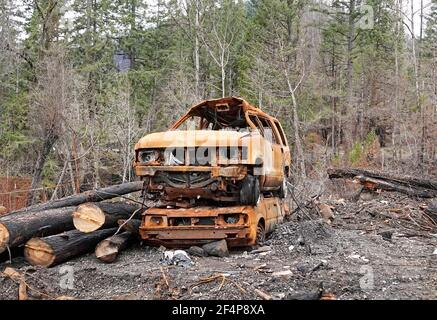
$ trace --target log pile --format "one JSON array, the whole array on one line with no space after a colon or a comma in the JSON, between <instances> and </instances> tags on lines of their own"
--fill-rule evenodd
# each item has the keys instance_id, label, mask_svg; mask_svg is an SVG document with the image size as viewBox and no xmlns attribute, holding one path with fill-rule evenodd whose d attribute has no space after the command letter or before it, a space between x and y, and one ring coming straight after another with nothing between
<instances>
[{"instance_id":1,"label":"log pile","mask_svg":"<svg viewBox=\"0 0 437 320\"><path fill-rule=\"evenodd\" d=\"M340 168L333 168L326 170L330 179L348 179L360 184L367 190L373 190L395 191L406 194L410 196L422 198L432 198L437 197L437 181L402 175L396 175L360 169Z\"/></svg>"},{"instance_id":2,"label":"log pile","mask_svg":"<svg viewBox=\"0 0 437 320\"><path fill-rule=\"evenodd\" d=\"M30 264L47 267L51 267L83 254L94 251L99 260L106 262L111 262L115 260L120 252L128 246L138 233L138 222L145 208L141 203L127 200L112 202L100 202L142 190L143 182L131 182L91 191L21 209L0 217L0 263L16 256L23 256Z\"/></svg>"}]
</instances>

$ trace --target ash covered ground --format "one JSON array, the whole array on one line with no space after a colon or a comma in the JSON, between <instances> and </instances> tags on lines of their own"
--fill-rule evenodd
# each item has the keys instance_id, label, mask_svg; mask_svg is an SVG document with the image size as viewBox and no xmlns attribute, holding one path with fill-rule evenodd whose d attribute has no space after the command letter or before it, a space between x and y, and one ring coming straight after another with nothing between
<instances>
[{"instance_id":1,"label":"ash covered ground","mask_svg":"<svg viewBox=\"0 0 437 320\"><path fill-rule=\"evenodd\" d=\"M250 248L230 251L228 258L190 256L195 265L187 267L164 264L162 249L138 245L125 250L113 264L105 264L99 261L91 253L49 269L29 266L22 257L14 259L11 263L0 263L0 272L10 267L23 274L28 288L28 299L52 299L68 297L78 299L261 299L257 289L275 299L319 299L322 292L336 299L437 299L437 231L435 222L424 214L423 208L434 204L429 200L417 200L392 192L360 197L354 200L343 200L340 195L324 195L318 199L333 208L334 220L329 224L314 212L311 205L303 206L269 236L263 252L253 253ZM19 282L3 275L0 279L0 299L17 299Z\"/></svg>"}]
</instances>

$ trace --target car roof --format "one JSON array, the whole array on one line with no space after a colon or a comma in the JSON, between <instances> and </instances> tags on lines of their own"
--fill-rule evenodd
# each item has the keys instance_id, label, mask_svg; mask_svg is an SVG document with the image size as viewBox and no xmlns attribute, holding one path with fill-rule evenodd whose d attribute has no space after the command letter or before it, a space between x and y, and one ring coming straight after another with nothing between
<instances>
[{"instance_id":1,"label":"car roof","mask_svg":"<svg viewBox=\"0 0 437 320\"><path fill-rule=\"evenodd\" d=\"M213 109L225 105L229 106L230 111L242 108L243 112L249 111L257 115L273 120L278 120L264 112L258 107L251 105L248 101L241 97L233 96L221 98L204 100L197 104L196 104L189 109L172 127L176 127L180 122L183 119L188 115L195 115L197 111L201 114L206 107Z\"/></svg>"}]
</instances>

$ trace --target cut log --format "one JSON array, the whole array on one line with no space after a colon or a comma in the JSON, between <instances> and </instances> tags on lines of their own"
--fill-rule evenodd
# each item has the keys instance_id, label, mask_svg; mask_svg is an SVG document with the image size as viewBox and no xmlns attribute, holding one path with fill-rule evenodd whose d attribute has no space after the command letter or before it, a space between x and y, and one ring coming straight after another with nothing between
<instances>
[{"instance_id":1,"label":"cut log","mask_svg":"<svg viewBox=\"0 0 437 320\"><path fill-rule=\"evenodd\" d=\"M0 253L4 252L8 246L13 248L24 244L33 237L43 237L60 233L74 229L73 218L72 216L77 207L67 207L28 213L17 213L0 217ZM117 220L121 217L126 218L142 206L137 205L122 203L99 203L95 205L104 212L103 217L102 227L108 228L117 226ZM113 213L114 217L107 219L107 215Z\"/></svg>"},{"instance_id":2,"label":"cut log","mask_svg":"<svg viewBox=\"0 0 437 320\"><path fill-rule=\"evenodd\" d=\"M124 219L120 219L119 221L118 219L118 225L121 226L122 226L122 230L131 232L131 233L135 235L139 235L139 229L141 225L142 221L138 219L132 219L128 221Z\"/></svg>"},{"instance_id":3,"label":"cut log","mask_svg":"<svg viewBox=\"0 0 437 320\"><path fill-rule=\"evenodd\" d=\"M25 244L24 255L29 264L47 267L51 267L83 254L93 251L98 243L116 232L117 228L113 228L111 229L105 229L90 233L83 233L77 230L73 230L68 232L43 238L32 238Z\"/></svg>"},{"instance_id":4,"label":"cut log","mask_svg":"<svg viewBox=\"0 0 437 320\"><path fill-rule=\"evenodd\" d=\"M117 257L119 253L127 247L133 238L133 234L127 231L120 234L115 235L101 241L97 246L95 250L95 254L98 259L106 263L112 263Z\"/></svg>"},{"instance_id":5,"label":"cut log","mask_svg":"<svg viewBox=\"0 0 437 320\"><path fill-rule=\"evenodd\" d=\"M65 208L61 208L37 212L25 213L20 213L4 216L0 218L0 253L6 251L7 247L12 248L25 244L30 238L37 236L46 236L55 234L74 229L71 213L76 209L73 207L67 207Z\"/></svg>"},{"instance_id":6,"label":"cut log","mask_svg":"<svg viewBox=\"0 0 437 320\"><path fill-rule=\"evenodd\" d=\"M142 190L143 185L143 181L136 181L112 186L100 189L87 191L82 193L63 198L56 200L20 209L8 214L23 212L33 212L45 210L65 207L72 206L77 206L84 203L89 202L97 202L109 199L126 194Z\"/></svg>"},{"instance_id":7,"label":"cut log","mask_svg":"<svg viewBox=\"0 0 437 320\"><path fill-rule=\"evenodd\" d=\"M109 228L116 227L118 219L127 219L134 214L134 218L140 218L143 211L140 205L124 204L118 203L115 205L111 203L85 203L78 206L76 210L73 213L73 222L76 229L86 233L95 231L102 228Z\"/></svg>"},{"instance_id":8,"label":"cut log","mask_svg":"<svg viewBox=\"0 0 437 320\"><path fill-rule=\"evenodd\" d=\"M378 189L389 191L397 191L412 196L424 198L430 198L437 197L437 181L433 181L428 179L421 179L409 176L405 176L401 175L397 176L392 174L376 172L359 169L332 169L332 168L327 171L330 179L342 178L345 179L351 179L363 185L365 189L373 190Z\"/></svg>"}]
</instances>

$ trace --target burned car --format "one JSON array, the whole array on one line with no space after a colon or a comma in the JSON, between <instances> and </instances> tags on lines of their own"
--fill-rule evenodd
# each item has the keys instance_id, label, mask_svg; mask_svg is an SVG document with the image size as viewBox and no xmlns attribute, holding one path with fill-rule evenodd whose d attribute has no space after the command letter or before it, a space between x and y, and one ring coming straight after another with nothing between
<instances>
[{"instance_id":1,"label":"burned car","mask_svg":"<svg viewBox=\"0 0 437 320\"><path fill-rule=\"evenodd\" d=\"M238 206L219 207L203 206L188 208L149 208L144 212L140 229L141 238L149 244L158 246L163 244L167 247L188 247L194 245L199 245L213 241L225 239L229 247L249 246L260 245L264 243L267 234L273 231L284 219L288 213L282 204L282 200L276 197L265 198L261 196L257 206Z\"/></svg>"},{"instance_id":2,"label":"burned car","mask_svg":"<svg viewBox=\"0 0 437 320\"><path fill-rule=\"evenodd\" d=\"M149 134L140 139L135 146L135 159L133 163L136 175L145 180L145 192L148 198L169 201L198 201L205 200L255 206L261 194L284 197L286 188L286 178L290 175L291 156L286 137L279 121L238 96L218 99L203 101L189 109L168 131Z\"/></svg>"}]
</instances>

